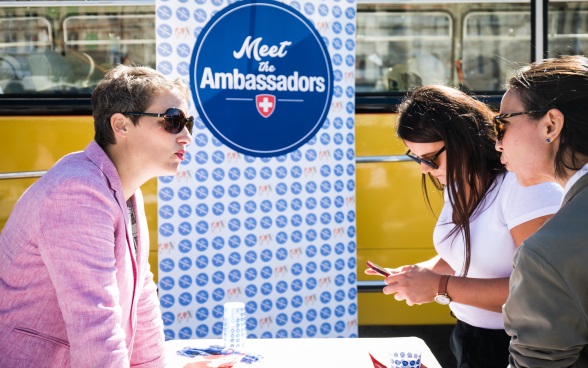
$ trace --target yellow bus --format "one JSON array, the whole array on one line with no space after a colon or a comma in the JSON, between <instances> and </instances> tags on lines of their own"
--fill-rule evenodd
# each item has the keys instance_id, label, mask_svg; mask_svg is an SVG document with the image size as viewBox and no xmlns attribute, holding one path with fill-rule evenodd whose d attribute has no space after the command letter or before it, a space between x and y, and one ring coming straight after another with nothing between
<instances>
[{"instance_id":1,"label":"yellow bus","mask_svg":"<svg viewBox=\"0 0 588 368\"><path fill-rule=\"evenodd\" d=\"M420 188L421 176L417 167L404 154L404 145L394 137L395 109L408 90L419 85L438 83L459 87L497 107L504 83L515 67L543 57L564 54L584 54L588 48L588 1L525 1L357 0L356 81L356 171L358 310L360 325L444 324L453 322L446 308L432 304L410 307L381 294L382 279L363 275L365 261L369 259L383 265L392 266L414 263L433 256L432 232L436 219L426 206ZM155 50L156 41L155 0L0 1L0 230L19 196L61 157L69 152L81 150L94 137L89 94L106 70L119 63L132 63L156 67ZM152 180L143 187L152 242L150 257L153 271L157 274L157 180ZM432 194L434 211L440 208L441 196Z\"/></svg>"}]
</instances>

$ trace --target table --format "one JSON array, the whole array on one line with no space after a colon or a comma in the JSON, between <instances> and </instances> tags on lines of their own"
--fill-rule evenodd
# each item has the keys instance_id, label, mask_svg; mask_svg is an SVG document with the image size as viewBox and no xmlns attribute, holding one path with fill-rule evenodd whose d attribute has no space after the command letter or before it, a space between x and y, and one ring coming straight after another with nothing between
<instances>
[{"instance_id":1,"label":"table","mask_svg":"<svg viewBox=\"0 0 588 368\"><path fill-rule=\"evenodd\" d=\"M264 356L261 360L253 364L237 364L234 368L351 368L374 367L368 353L370 353L383 364L390 366L390 359L389 352L398 349L420 350L422 363L428 368L442 368L427 345L422 339L415 337L397 337L393 338L312 338L290 339L247 339L245 352ZM165 342L165 352L169 368L182 368L187 364L193 361L192 358L177 355L177 351L185 347L192 347L205 348L211 345L222 345L222 339L196 339L194 340L170 340Z\"/></svg>"}]
</instances>

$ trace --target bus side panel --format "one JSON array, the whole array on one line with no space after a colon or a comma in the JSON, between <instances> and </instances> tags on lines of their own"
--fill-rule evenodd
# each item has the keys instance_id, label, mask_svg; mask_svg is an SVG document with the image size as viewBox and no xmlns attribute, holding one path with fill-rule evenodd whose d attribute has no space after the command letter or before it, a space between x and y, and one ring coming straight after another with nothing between
<instances>
[{"instance_id":1,"label":"bus side panel","mask_svg":"<svg viewBox=\"0 0 588 368\"><path fill-rule=\"evenodd\" d=\"M357 164L356 204L357 208L357 273L359 281L378 281L383 277L364 275L366 261L370 260L382 266L393 268L425 261L436 255L432 242L432 235L436 220L435 216L428 208L423 197L421 186L421 172L419 167L413 160L402 162L374 162ZM437 324L454 323L454 319L450 317L448 308L432 303L420 306L408 307L405 302L396 301L393 296L387 296L380 292L359 293L359 325L384 325ZM357 157L376 156L387 156L404 157L406 149L402 141L397 138L395 132L396 114L357 114L356 119L356 153ZM435 190L429 194L433 210L438 213L442 203L442 194Z\"/></svg>"},{"instance_id":2,"label":"bus side panel","mask_svg":"<svg viewBox=\"0 0 588 368\"><path fill-rule=\"evenodd\" d=\"M91 117L67 116L0 116L0 174L36 171L46 171L63 156L71 152L83 150L89 141L93 139L93 125ZM0 180L0 229L3 228L16 202L28 187L35 182L36 178L14 179Z\"/></svg>"},{"instance_id":3,"label":"bus side panel","mask_svg":"<svg viewBox=\"0 0 588 368\"><path fill-rule=\"evenodd\" d=\"M144 198L145 212L149 229L150 244L149 263L151 271L154 275L154 279L157 284L158 280L158 257L159 253L158 234L158 213L157 178L152 178L140 187ZM170 251L162 249L162 254Z\"/></svg>"},{"instance_id":4,"label":"bus side panel","mask_svg":"<svg viewBox=\"0 0 588 368\"><path fill-rule=\"evenodd\" d=\"M53 164L63 156L71 152L83 150L92 139L94 134L93 121L92 116L0 116L0 155L3 159L0 163L0 173L12 172L48 170Z\"/></svg>"}]
</instances>

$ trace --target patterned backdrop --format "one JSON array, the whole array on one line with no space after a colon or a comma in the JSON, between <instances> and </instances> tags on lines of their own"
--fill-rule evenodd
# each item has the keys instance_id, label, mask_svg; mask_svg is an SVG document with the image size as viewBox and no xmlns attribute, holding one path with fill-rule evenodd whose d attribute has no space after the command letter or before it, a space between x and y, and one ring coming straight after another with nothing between
<instances>
[{"instance_id":1,"label":"patterned backdrop","mask_svg":"<svg viewBox=\"0 0 588 368\"><path fill-rule=\"evenodd\" d=\"M356 4L354 0L307 1L280 1L284 7L303 15L322 37L332 64L332 99L324 122L309 141L292 151L276 156L255 157L231 148L220 141L198 115L194 102L190 101L190 113L197 117L191 145L176 177L160 177L158 185L159 267L159 294L167 339L220 338L222 333L223 303L240 300L246 304L248 338L299 337L357 337L354 111L355 29ZM217 13L237 2L229 0L157 0L157 69L165 74L190 82L195 65L190 65L198 36ZM306 55L306 62L312 62L313 55Z\"/></svg>"}]
</instances>

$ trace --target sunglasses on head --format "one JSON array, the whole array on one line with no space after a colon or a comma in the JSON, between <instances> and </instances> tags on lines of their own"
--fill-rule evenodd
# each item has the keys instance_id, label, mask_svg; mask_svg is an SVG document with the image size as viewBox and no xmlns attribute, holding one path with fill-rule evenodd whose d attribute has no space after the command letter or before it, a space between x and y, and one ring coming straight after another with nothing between
<instances>
[{"instance_id":1,"label":"sunglasses on head","mask_svg":"<svg viewBox=\"0 0 588 368\"><path fill-rule=\"evenodd\" d=\"M498 141L502 141L506 130L505 125L510 122L504 120L516 116L530 114L541 113L549 111L549 109L543 109L541 110L535 110L522 112L501 114L494 116L493 121L497 139Z\"/></svg>"},{"instance_id":2,"label":"sunglasses on head","mask_svg":"<svg viewBox=\"0 0 588 368\"><path fill-rule=\"evenodd\" d=\"M184 126L188 129L189 133L192 134L192 132L194 121L194 117L192 116L186 117L182 110L175 108L168 108L166 112L162 114L142 112L129 112L123 113L123 115L144 116L158 117L164 119L164 127L163 125L165 131L174 134L179 134L183 130Z\"/></svg>"},{"instance_id":3,"label":"sunglasses on head","mask_svg":"<svg viewBox=\"0 0 588 368\"><path fill-rule=\"evenodd\" d=\"M408 156L408 157L412 159L419 164L423 163L434 169L438 169L439 167L438 165L433 162L438 158L441 153L445 151L445 146L444 146L436 153L435 153L433 157L429 159L424 159L419 157L410 151L410 149L404 154Z\"/></svg>"}]
</instances>

